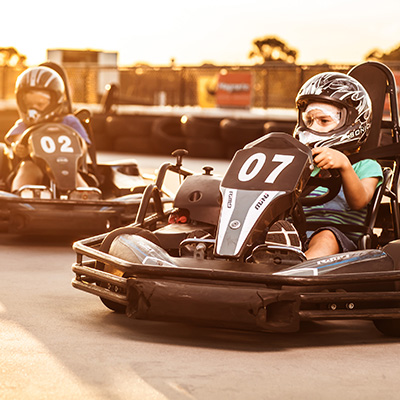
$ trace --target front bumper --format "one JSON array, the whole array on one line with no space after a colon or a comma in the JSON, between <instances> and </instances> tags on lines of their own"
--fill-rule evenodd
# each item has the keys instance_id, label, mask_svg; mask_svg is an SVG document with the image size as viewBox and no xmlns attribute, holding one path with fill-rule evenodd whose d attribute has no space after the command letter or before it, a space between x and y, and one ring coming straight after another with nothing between
<instances>
[{"instance_id":1,"label":"front bumper","mask_svg":"<svg viewBox=\"0 0 400 400\"><path fill-rule=\"evenodd\" d=\"M141 200L125 202L98 200L64 200L42 199L23 199L16 197L6 198L0 198L0 221L2 229L10 233L25 234L49 234L78 233L82 236L90 234L95 234L108 231L127 223L134 221Z\"/></svg>"},{"instance_id":2,"label":"front bumper","mask_svg":"<svg viewBox=\"0 0 400 400\"><path fill-rule=\"evenodd\" d=\"M268 273L236 271L228 270L224 266L220 270L215 262L215 268L201 267L193 259L193 268L154 266L130 263L99 251L96 246L90 247L86 245L89 241L100 243L104 235L74 243L74 248L78 255L77 260L72 269L75 274L72 285L76 288L124 306L128 316L137 319L188 322L220 327L270 332L294 332L298 330L301 321L309 321L343 319L400 319L400 292L396 290L396 282L400 281L400 271L395 270L374 272L317 276L287 276ZM97 269L97 265L106 263L123 271L129 272L127 277L120 277Z\"/></svg>"}]
</instances>

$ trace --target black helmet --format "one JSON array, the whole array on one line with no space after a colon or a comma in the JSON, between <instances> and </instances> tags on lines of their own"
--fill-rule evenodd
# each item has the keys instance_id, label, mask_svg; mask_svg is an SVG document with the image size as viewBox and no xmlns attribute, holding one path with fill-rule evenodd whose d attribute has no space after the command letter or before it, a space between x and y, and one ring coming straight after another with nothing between
<instances>
[{"instance_id":1,"label":"black helmet","mask_svg":"<svg viewBox=\"0 0 400 400\"><path fill-rule=\"evenodd\" d=\"M341 150L356 150L367 138L371 127L372 113L372 106L370 98L366 90L357 80L350 76L342 73L335 72L319 73L307 81L301 88L296 98L296 106L298 110L298 117L297 124L294 131L294 136L303 143L311 147L332 147ZM336 115L332 115L336 120L336 126L331 130L323 132L311 129L304 117L306 109L311 103L328 104L332 106L336 106L338 111Z\"/></svg>"},{"instance_id":2,"label":"black helmet","mask_svg":"<svg viewBox=\"0 0 400 400\"><path fill-rule=\"evenodd\" d=\"M20 116L27 126L48 120L60 113L63 107L65 96L65 85L60 75L52 69L42 66L29 68L17 77L15 89L17 103ZM40 92L49 98L49 103L44 109L40 110L34 107L28 108L26 101L26 94L35 91Z\"/></svg>"}]
</instances>

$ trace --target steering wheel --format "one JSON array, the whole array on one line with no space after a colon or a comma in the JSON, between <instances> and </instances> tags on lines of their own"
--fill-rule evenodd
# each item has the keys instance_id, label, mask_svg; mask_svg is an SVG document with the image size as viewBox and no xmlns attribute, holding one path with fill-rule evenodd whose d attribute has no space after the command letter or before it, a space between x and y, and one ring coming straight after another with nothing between
<instances>
[{"instance_id":1,"label":"steering wheel","mask_svg":"<svg viewBox=\"0 0 400 400\"><path fill-rule=\"evenodd\" d=\"M14 167L21 160L25 160L30 159L30 156L28 150L28 142L33 132L34 132L43 125L43 123L30 127L28 127L21 135L19 139L14 142L11 138L13 137L5 137L5 142L10 146L14 145L18 146L20 145L26 148L26 155L22 156L14 147L14 156L12 160Z\"/></svg>"},{"instance_id":2,"label":"steering wheel","mask_svg":"<svg viewBox=\"0 0 400 400\"><path fill-rule=\"evenodd\" d=\"M37 131L41 126L45 125L45 123L41 123L28 128L23 132L19 140L18 141L21 145L28 146L28 141L33 132Z\"/></svg>"},{"instance_id":3,"label":"steering wheel","mask_svg":"<svg viewBox=\"0 0 400 400\"><path fill-rule=\"evenodd\" d=\"M42 122L44 123L39 123L27 128L22 134L18 142L23 145L27 146L28 145L28 141L31 135L36 132L40 130L41 130L41 128L46 126L53 125L60 126L62 130L67 131L65 132L70 132L77 136L80 142L82 142L82 138L77 133L74 129L67 125L59 123L60 122Z\"/></svg>"},{"instance_id":4,"label":"steering wheel","mask_svg":"<svg viewBox=\"0 0 400 400\"><path fill-rule=\"evenodd\" d=\"M310 177L307 183L305 188L302 193L299 201L302 206L314 206L323 204L331 200L336 197L340 190L342 183L341 175L338 171L334 169L328 170L321 170L318 176ZM328 189L326 193L320 196L312 197L305 197L318 187L319 185Z\"/></svg>"}]
</instances>

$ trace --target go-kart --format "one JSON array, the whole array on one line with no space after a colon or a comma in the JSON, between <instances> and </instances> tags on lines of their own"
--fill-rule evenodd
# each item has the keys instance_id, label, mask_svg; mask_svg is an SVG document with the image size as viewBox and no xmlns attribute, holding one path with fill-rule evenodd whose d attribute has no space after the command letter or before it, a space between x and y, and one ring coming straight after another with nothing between
<instances>
[{"instance_id":1,"label":"go-kart","mask_svg":"<svg viewBox=\"0 0 400 400\"><path fill-rule=\"evenodd\" d=\"M112 163L94 164L87 159L86 145L79 135L70 127L60 123L44 123L25 130L20 142L29 146L30 158L45 172L45 181L39 185L24 185L15 193L10 193L10 182L14 175L13 158L7 146L2 143L0 186L0 225L6 232L23 234L42 233L64 233L93 234L103 232L134 221L144 188L152 181L152 177L142 177L135 159ZM77 179L79 173L88 185L78 186ZM164 196L163 202L169 197Z\"/></svg>"},{"instance_id":2,"label":"go-kart","mask_svg":"<svg viewBox=\"0 0 400 400\"><path fill-rule=\"evenodd\" d=\"M146 217L150 197L159 198L159 187L149 186L141 204L135 222L107 233L78 241L72 245L78 257L72 268L76 276L72 282L73 287L98 296L107 307L137 319L192 322L214 326L270 332L296 332L302 321L353 319L372 320L378 329L386 335L400 336L400 252L398 202L399 131L396 87L392 73L385 65L378 63L363 63L348 72L361 81L370 93L375 108L371 134L357 158L370 157L378 159L384 168L384 181L375 192L364 226L341 226L360 232L359 250L308 260L300 249L286 244L266 242L266 234L276 220L291 218L300 234L309 229L301 206L305 204L311 205L328 201L336 195L340 187L340 177L333 171L326 177L312 177L313 161L310 150L286 133L270 133L247 145L236 153L223 177L214 176L208 166L203 174L192 175L182 168L182 151L175 165L165 164L159 171L172 170L185 176L170 210L165 210L158 200L156 213ZM320 199L306 196L317 186L328 187L327 194ZM382 121L382 110L388 93L390 102L391 121ZM387 129L391 132L392 144L382 145L381 138Z\"/></svg>"},{"instance_id":3,"label":"go-kart","mask_svg":"<svg viewBox=\"0 0 400 400\"><path fill-rule=\"evenodd\" d=\"M73 128L61 123L49 122L34 125L25 131L19 141L29 149L28 159L34 162L42 171L45 178L40 185L24 185L16 193L11 193L11 182L21 161L11 150L11 141L5 136L5 143L0 143L0 229L6 232L22 234L73 234L76 238L107 231L134 221L145 187L154 180L153 176L145 176L140 173L136 160L132 159L118 162L97 163L95 144L90 122L90 111L80 110L74 113L85 127L92 142L90 147ZM42 64L54 69L59 73L68 87L67 79L62 67L50 62ZM68 89L65 105L66 113L73 113ZM172 201L164 191L162 198L163 202ZM78 181L78 174L82 179Z\"/></svg>"}]
</instances>

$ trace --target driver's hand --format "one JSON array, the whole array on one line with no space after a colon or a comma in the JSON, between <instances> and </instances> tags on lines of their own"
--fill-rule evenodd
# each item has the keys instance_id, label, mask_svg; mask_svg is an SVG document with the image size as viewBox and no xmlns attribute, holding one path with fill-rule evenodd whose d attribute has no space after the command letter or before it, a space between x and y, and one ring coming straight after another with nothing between
<instances>
[{"instance_id":1,"label":"driver's hand","mask_svg":"<svg viewBox=\"0 0 400 400\"><path fill-rule=\"evenodd\" d=\"M14 143L12 147L13 149L14 154L18 157L22 159L28 157L29 153L28 147L20 143L16 142L17 143Z\"/></svg>"},{"instance_id":2,"label":"driver's hand","mask_svg":"<svg viewBox=\"0 0 400 400\"><path fill-rule=\"evenodd\" d=\"M331 148L325 147L317 147L312 149L312 154L314 158L314 165L322 169L336 169L343 170L352 166L347 156L343 153L337 150Z\"/></svg>"}]
</instances>

